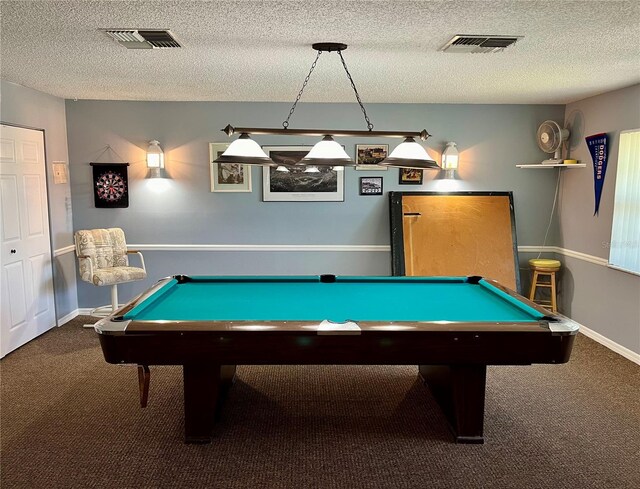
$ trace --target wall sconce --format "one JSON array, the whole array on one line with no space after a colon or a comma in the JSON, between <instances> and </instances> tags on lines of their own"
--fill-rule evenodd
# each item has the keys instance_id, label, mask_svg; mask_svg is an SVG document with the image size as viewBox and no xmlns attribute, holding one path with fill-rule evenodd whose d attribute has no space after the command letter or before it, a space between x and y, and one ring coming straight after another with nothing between
<instances>
[{"instance_id":1,"label":"wall sconce","mask_svg":"<svg viewBox=\"0 0 640 489\"><path fill-rule=\"evenodd\" d=\"M446 147L442 155L442 164L441 166L443 170L457 170L459 161L459 152L456 146L456 142L448 142Z\"/></svg>"},{"instance_id":2,"label":"wall sconce","mask_svg":"<svg viewBox=\"0 0 640 489\"><path fill-rule=\"evenodd\" d=\"M151 140L149 144L147 151L146 162L147 160L147 167L150 169L157 169L159 170L164 169L164 153L157 140Z\"/></svg>"}]
</instances>

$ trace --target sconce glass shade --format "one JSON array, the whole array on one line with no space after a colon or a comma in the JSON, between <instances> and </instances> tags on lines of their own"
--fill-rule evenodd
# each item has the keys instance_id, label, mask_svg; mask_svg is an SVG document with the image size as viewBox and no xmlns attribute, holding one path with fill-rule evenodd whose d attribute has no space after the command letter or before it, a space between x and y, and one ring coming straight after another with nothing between
<instances>
[{"instance_id":1,"label":"sconce glass shade","mask_svg":"<svg viewBox=\"0 0 640 489\"><path fill-rule=\"evenodd\" d=\"M147 167L151 169L164 169L164 155L163 151L159 145L159 141L155 140L151 140L149 144L147 151L147 155L146 159L147 163Z\"/></svg>"},{"instance_id":2,"label":"sconce glass shade","mask_svg":"<svg viewBox=\"0 0 640 489\"><path fill-rule=\"evenodd\" d=\"M305 167L304 173L319 173L320 171L317 166L313 165L312 165Z\"/></svg>"},{"instance_id":3,"label":"sconce glass shade","mask_svg":"<svg viewBox=\"0 0 640 489\"><path fill-rule=\"evenodd\" d=\"M459 154L455 142L448 142L446 147L442 155L442 170L458 170Z\"/></svg>"},{"instance_id":4,"label":"sconce glass shade","mask_svg":"<svg viewBox=\"0 0 640 489\"><path fill-rule=\"evenodd\" d=\"M285 166L283 165L281 165L277 167L275 171L280 172L290 172L290 170Z\"/></svg>"},{"instance_id":5,"label":"sconce glass shade","mask_svg":"<svg viewBox=\"0 0 640 489\"><path fill-rule=\"evenodd\" d=\"M389 156L378 164L384 166L408 168L429 169L441 169L434 159L423 146L416 142L413 137L407 138L393 150Z\"/></svg>"},{"instance_id":6,"label":"sconce glass shade","mask_svg":"<svg viewBox=\"0 0 640 489\"><path fill-rule=\"evenodd\" d=\"M316 143L310 151L298 164L303 165L328 166L353 166L354 164L353 160L348 156L341 145L334 140L331 136L327 135L320 142Z\"/></svg>"},{"instance_id":7,"label":"sconce glass shade","mask_svg":"<svg viewBox=\"0 0 640 489\"><path fill-rule=\"evenodd\" d=\"M277 167L278 166L274 161L270 159L258 144L250 138L248 134L242 133L238 139L232 142L224 153L217 158L213 163L230 163L256 165L261 165Z\"/></svg>"}]
</instances>

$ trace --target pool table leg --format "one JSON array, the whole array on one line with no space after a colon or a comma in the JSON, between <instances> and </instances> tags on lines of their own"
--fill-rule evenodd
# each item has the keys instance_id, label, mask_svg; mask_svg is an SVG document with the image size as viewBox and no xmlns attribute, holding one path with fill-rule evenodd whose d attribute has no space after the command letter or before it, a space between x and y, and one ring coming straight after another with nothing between
<instances>
[{"instance_id":1,"label":"pool table leg","mask_svg":"<svg viewBox=\"0 0 640 489\"><path fill-rule=\"evenodd\" d=\"M183 365L184 400L185 438L185 443L210 443L213 429L221 377L221 365L209 363L193 363Z\"/></svg>"},{"instance_id":2,"label":"pool table leg","mask_svg":"<svg viewBox=\"0 0 640 489\"><path fill-rule=\"evenodd\" d=\"M432 392L447 418L458 443L484 443L483 432L484 409L486 376L486 365L419 365L419 373Z\"/></svg>"}]
</instances>

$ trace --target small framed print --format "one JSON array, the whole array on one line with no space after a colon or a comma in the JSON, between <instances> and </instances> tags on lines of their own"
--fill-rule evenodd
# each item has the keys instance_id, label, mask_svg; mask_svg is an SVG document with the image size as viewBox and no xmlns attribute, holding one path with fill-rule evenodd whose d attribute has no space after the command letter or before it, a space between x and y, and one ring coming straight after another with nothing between
<instances>
[{"instance_id":1,"label":"small framed print","mask_svg":"<svg viewBox=\"0 0 640 489\"><path fill-rule=\"evenodd\" d=\"M407 168L399 168L399 184L410 185L421 185L423 182L423 169Z\"/></svg>"},{"instance_id":2,"label":"small framed print","mask_svg":"<svg viewBox=\"0 0 640 489\"><path fill-rule=\"evenodd\" d=\"M385 171L389 168L385 166L379 166L378 163L385 159L388 154L388 144L379 144L375 145L356 145L356 163L355 170L364 170Z\"/></svg>"},{"instance_id":3,"label":"small framed print","mask_svg":"<svg viewBox=\"0 0 640 489\"><path fill-rule=\"evenodd\" d=\"M210 163L210 192L252 192L251 177L251 169L250 165L235 163L213 163L230 145L226 143L209 143Z\"/></svg>"},{"instance_id":4,"label":"small framed print","mask_svg":"<svg viewBox=\"0 0 640 489\"><path fill-rule=\"evenodd\" d=\"M360 177L360 195L383 195L383 177Z\"/></svg>"}]
</instances>

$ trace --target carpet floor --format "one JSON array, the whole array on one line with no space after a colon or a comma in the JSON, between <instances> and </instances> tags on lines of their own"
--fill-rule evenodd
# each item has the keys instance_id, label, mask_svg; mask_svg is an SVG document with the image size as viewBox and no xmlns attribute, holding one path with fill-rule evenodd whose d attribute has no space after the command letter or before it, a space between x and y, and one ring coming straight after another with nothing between
<instances>
[{"instance_id":1,"label":"carpet floor","mask_svg":"<svg viewBox=\"0 0 640 489\"><path fill-rule=\"evenodd\" d=\"M640 488L640 367L579 334L570 363L527 367L488 367L484 445L455 445L437 404L417 376L417 366L239 366L237 380L224 405L213 443L206 445L184 445L181 367L153 367L148 408L139 409L136 370L131 366L113 366L104 361L95 331L81 327L87 318L78 317L60 328L55 328L1 360L0 445L2 488L468 488Z\"/></svg>"}]
</instances>

